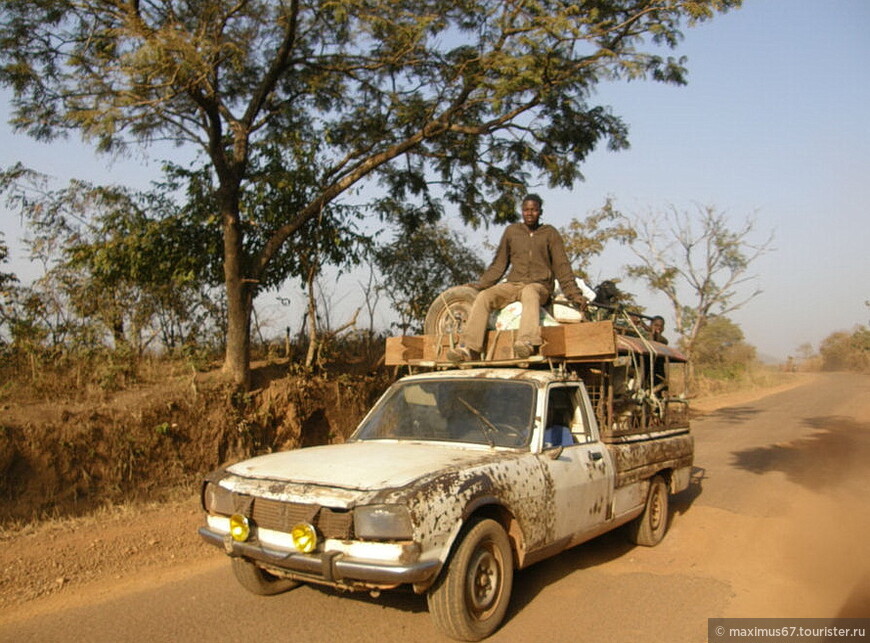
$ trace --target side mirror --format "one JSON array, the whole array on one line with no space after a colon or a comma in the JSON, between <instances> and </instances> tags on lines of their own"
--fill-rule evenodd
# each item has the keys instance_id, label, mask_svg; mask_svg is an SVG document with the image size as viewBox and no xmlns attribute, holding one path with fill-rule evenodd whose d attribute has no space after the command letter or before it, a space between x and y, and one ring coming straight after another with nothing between
<instances>
[{"instance_id":1,"label":"side mirror","mask_svg":"<svg viewBox=\"0 0 870 643\"><path fill-rule=\"evenodd\" d=\"M555 460L559 458L564 450L564 446L559 446L551 449L546 452L548 456L551 460Z\"/></svg>"}]
</instances>

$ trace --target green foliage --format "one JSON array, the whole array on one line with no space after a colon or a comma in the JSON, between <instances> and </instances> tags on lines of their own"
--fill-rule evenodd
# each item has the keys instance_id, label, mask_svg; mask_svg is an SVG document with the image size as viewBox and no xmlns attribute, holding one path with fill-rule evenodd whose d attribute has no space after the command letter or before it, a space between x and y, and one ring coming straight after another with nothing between
<instances>
[{"instance_id":1,"label":"green foliage","mask_svg":"<svg viewBox=\"0 0 870 643\"><path fill-rule=\"evenodd\" d=\"M3 346L6 359L12 361L16 356L31 357L31 369L37 360L55 360L62 351L88 351L100 344L92 325L71 313L65 297L55 288L46 286L47 278L30 287L14 287L7 292L3 302L2 319Z\"/></svg>"},{"instance_id":2,"label":"green foliage","mask_svg":"<svg viewBox=\"0 0 870 643\"><path fill-rule=\"evenodd\" d=\"M241 195L246 257L257 257L283 225L290 220L313 199L318 188L317 159L309 156L314 150L300 145L298 131L276 132L276 137L267 144L257 148L251 158L249 179ZM347 267L358 264L368 241L365 236L357 232L356 225L363 215L365 207L339 204L324 205L316 217L302 223L291 237L275 250L272 260L264 266L259 279L258 288L277 288L289 278L299 278L304 283L312 270L319 275L324 265Z\"/></svg>"},{"instance_id":3,"label":"green foliage","mask_svg":"<svg viewBox=\"0 0 870 643\"><path fill-rule=\"evenodd\" d=\"M0 298L5 298L13 286L18 280L14 273L0 272ZM4 236L2 232L0 232L0 266L8 262L8 248L4 240Z\"/></svg>"},{"instance_id":4,"label":"green foliage","mask_svg":"<svg viewBox=\"0 0 870 643\"><path fill-rule=\"evenodd\" d=\"M154 432L159 435L166 436L170 435L171 430L171 426L169 422L164 421L154 426Z\"/></svg>"},{"instance_id":5,"label":"green foliage","mask_svg":"<svg viewBox=\"0 0 870 643\"><path fill-rule=\"evenodd\" d=\"M843 371L870 372L870 330L865 326L857 326L851 333L843 331L833 333L823 340L819 349L822 359L822 369L828 371Z\"/></svg>"},{"instance_id":6,"label":"green foliage","mask_svg":"<svg viewBox=\"0 0 870 643\"><path fill-rule=\"evenodd\" d=\"M250 159L249 180L240 192L239 207L244 216L240 224L243 233L243 255L249 264L266 247L279 228L311 198L316 179L313 167L301 164L309 173L303 176L300 172L289 169L295 163L290 157L292 150L281 148L281 141L271 141L268 145L257 149ZM362 218L364 207L335 204L324 208L316 219L302 223L293 237L276 250L273 259L260 273L260 278L252 281L254 291L279 288L288 278L298 278L305 281L312 266L318 274L324 265L348 267L358 263L369 240L356 231L356 223ZM212 253L214 285L221 279L221 267L217 262L223 254L215 224L220 207L219 198L220 186L209 167L186 168L166 162L164 183L158 186L161 192L184 195L183 205L178 208L180 218L196 228L204 235L212 235L215 247ZM245 265L246 274L255 272L253 265Z\"/></svg>"},{"instance_id":7,"label":"green foliage","mask_svg":"<svg viewBox=\"0 0 870 643\"><path fill-rule=\"evenodd\" d=\"M5 1L0 16L0 82L14 90L14 125L34 136L45 139L76 129L101 149L112 150L133 140L167 139L194 142L209 154L222 184L246 177L248 156L256 145L293 132L297 149L295 170L303 173L316 166L320 194L344 190L369 172L378 172L390 195L380 204L385 215L397 203L428 193L426 166L447 186L445 194L467 221L510 220L529 170L546 175L551 185L569 186L582 177L578 166L601 140L614 149L627 147L625 124L603 107L586 104L595 84L603 80L644 78L675 84L685 83L685 60L660 56L661 47L673 48L682 40L681 28L740 5L740 0L700 0L651 4L646 0L612 3L506 3L494 0L364 3L354 0L306 3L257 1L235 4L212 0L190 4L165 0L150 3L38 1ZM434 214L438 207L430 200L423 209ZM401 167L389 162L406 155Z\"/></svg>"},{"instance_id":8,"label":"green foliage","mask_svg":"<svg viewBox=\"0 0 870 643\"><path fill-rule=\"evenodd\" d=\"M614 209L612 202L608 200L603 207L582 220L572 219L567 228L560 229L564 242L566 251L575 273L589 284L589 268L592 260L600 255L608 243L615 241L623 244L632 242L636 236L636 232L619 212Z\"/></svg>"},{"instance_id":9,"label":"green foliage","mask_svg":"<svg viewBox=\"0 0 870 643\"><path fill-rule=\"evenodd\" d=\"M755 348L745 342L743 332L737 324L723 316L710 316L705 320L695 340L692 353L697 374L717 379L735 379L745 372L755 361L756 353Z\"/></svg>"},{"instance_id":10,"label":"green foliage","mask_svg":"<svg viewBox=\"0 0 870 643\"><path fill-rule=\"evenodd\" d=\"M30 253L46 265L46 273L30 289L19 289L13 320L6 320L14 340L53 345L83 343L90 346L100 343L102 331L111 334L117 346L129 345L140 351L157 335L165 347L172 349L192 340L202 340L214 323L215 306L209 289L220 282L220 242L218 232L173 203L163 185L150 192L135 193L120 187L99 187L75 180L60 190L50 189L48 178L18 166L0 173L0 191L5 191L8 205L18 210L28 226Z\"/></svg>"},{"instance_id":11,"label":"green foliage","mask_svg":"<svg viewBox=\"0 0 870 643\"><path fill-rule=\"evenodd\" d=\"M438 294L450 287L476 280L482 272L485 266L473 249L467 247L459 234L442 225L428 225L400 234L394 241L375 250L375 260L383 275L382 287L392 302L401 319L400 326L404 333L412 329L419 331L428 309Z\"/></svg>"},{"instance_id":12,"label":"green foliage","mask_svg":"<svg viewBox=\"0 0 870 643\"><path fill-rule=\"evenodd\" d=\"M12 319L12 309L17 287L18 280L15 274L0 271L0 347L5 343L4 336L4 331ZM0 231L0 267L8 261L8 248L4 240L3 233Z\"/></svg>"}]
</instances>

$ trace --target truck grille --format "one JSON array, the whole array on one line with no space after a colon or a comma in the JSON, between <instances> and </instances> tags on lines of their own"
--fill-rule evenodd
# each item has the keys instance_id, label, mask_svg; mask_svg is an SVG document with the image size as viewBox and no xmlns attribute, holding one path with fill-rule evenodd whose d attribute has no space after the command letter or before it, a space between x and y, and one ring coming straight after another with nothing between
<instances>
[{"instance_id":1,"label":"truck grille","mask_svg":"<svg viewBox=\"0 0 870 643\"><path fill-rule=\"evenodd\" d=\"M301 522L307 522L313 525L324 538L351 539L353 535L353 511L343 511L315 505L285 502L263 498L254 498L251 516L255 524L263 528L288 533L293 526Z\"/></svg>"}]
</instances>

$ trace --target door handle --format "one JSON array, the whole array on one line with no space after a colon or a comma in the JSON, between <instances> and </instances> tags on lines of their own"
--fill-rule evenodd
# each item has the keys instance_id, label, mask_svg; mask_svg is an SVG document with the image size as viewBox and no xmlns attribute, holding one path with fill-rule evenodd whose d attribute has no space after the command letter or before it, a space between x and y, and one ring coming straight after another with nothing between
<instances>
[{"instance_id":1,"label":"door handle","mask_svg":"<svg viewBox=\"0 0 870 643\"><path fill-rule=\"evenodd\" d=\"M593 452L589 452L589 456L590 460L595 461L601 460L603 458L603 454L601 452L597 452L591 451Z\"/></svg>"}]
</instances>

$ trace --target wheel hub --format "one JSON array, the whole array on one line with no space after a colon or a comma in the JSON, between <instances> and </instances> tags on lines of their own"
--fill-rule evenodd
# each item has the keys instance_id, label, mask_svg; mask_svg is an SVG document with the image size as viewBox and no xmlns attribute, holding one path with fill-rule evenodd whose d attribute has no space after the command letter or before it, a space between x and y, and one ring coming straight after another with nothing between
<instances>
[{"instance_id":1,"label":"wheel hub","mask_svg":"<svg viewBox=\"0 0 870 643\"><path fill-rule=\"evenodd\" d=\"M662 509L661 494L656 492L651 500L650 515L649 521L651 526L654 530L658 529L662 519Z\"/></svg>"},{"instance_id":2,"label":"wheel hub","mask_svg":"<svg viewBox=\"0 0 870 643\"><path fill-rule=\"evenodd\" d=\"M468 586L470 603L472 610L478 618L485 616L486 611L491 609L496 604L500 589L500 566L498 560L491 551L481 548L476 554L469 568Z\"/></svg>"},{"instance_id":3,"label":"wheel hub","mask_svg":"<svg viewBox=\"0 0 870 643\"><path fill-rule=\"evenodd\" d=\"M467 312L464 310L453 310L452 313L447 311L442 323L445 334L460 333L464 330L467 320Z\"/></svg>"}]
</instances>

